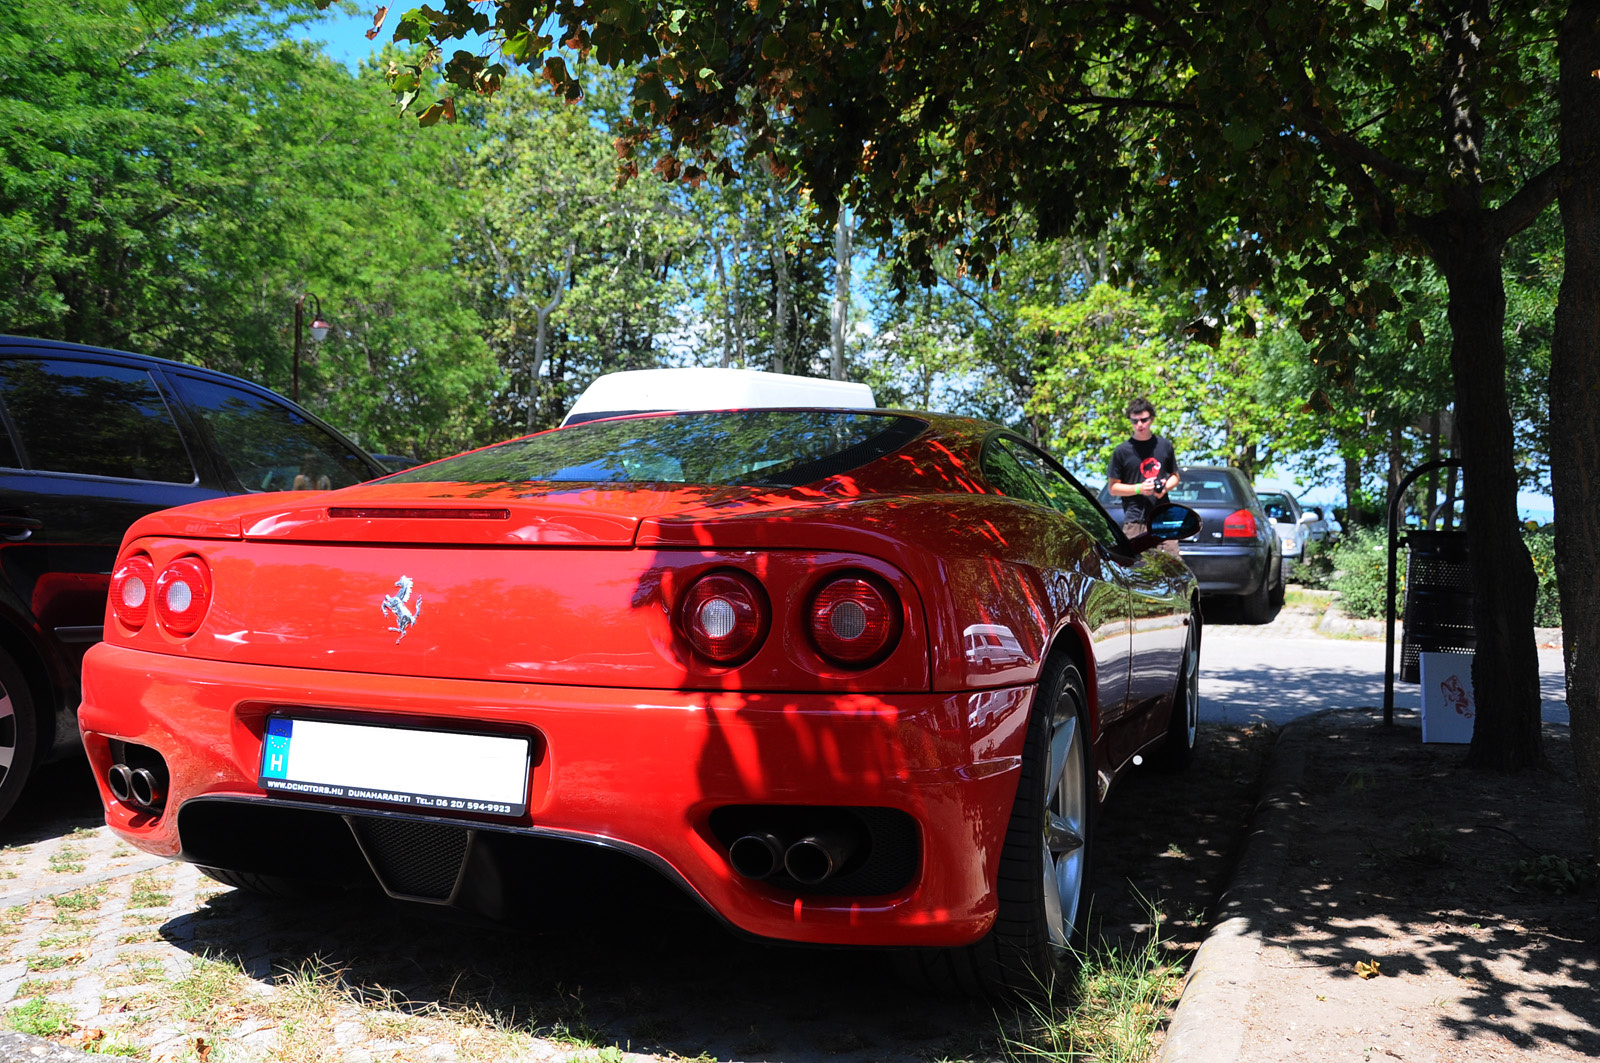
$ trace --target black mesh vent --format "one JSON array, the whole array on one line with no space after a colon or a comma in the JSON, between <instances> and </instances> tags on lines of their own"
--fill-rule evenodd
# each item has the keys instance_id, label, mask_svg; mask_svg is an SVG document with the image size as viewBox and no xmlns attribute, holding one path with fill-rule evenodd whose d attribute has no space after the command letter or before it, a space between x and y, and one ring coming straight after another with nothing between
<instances>
[{"instance_id":1,"label":"black mesh vent","mask_svg":"<svg viewBox=\"0 0 1600 1063\"><path fill-rule=\"evenodd\" d=\"M449 825L364 817L350 817L349 821L377 875L390 893L447 902L452 895L470 844L472 831Z\"/></svg>"}]
</instances>

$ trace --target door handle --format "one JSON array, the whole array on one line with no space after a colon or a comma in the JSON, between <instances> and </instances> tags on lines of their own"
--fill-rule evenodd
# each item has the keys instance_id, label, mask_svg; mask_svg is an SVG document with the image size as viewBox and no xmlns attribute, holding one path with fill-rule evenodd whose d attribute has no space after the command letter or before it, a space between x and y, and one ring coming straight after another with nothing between
<instances>
[{"instance_id":1,"label":"door handle","mask_svg":"<svg viewBox=\"0 0 1600 1063\"><path fill-rule=\"evenodd\" d=\"M37 530L41 529L43 525L42 520L11 514L0 514L0 540L19 542L27 540Z\"/></svg>"}]
</instances>

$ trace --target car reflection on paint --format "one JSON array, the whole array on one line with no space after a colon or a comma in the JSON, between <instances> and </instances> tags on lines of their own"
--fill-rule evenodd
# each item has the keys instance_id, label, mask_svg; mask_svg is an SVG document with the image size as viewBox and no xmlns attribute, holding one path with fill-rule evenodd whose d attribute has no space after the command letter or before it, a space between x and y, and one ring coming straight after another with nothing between
<instances>
[{"instance_id":1,"label":"car reflection on paint","mask_svg":"<svg viewBox=\"0 0 1600 1063\"><path fill-rule=\"evenodd\" d=\"M948 416L865 409L759 409L605 418L537 434L317 497L221 500L145 517L127 534L112 579L106 641L88 655L81 726L112 830L143 850L195 862L220 881L261 890L379 886L397 901L508 921L548 908L552 880L617 882L616 862L662 875L738 931L798 943L895 947L920 977L999 994L1034 989L1063 969L1084 919L1096 807L1137 757L1183 766L1194 751L1200 635L1195 576L1155 544L1195 532L1196 514L1175 505L1134 545L1081 485L1029 441L993 424Z\"/></svg>"}]
</instances>

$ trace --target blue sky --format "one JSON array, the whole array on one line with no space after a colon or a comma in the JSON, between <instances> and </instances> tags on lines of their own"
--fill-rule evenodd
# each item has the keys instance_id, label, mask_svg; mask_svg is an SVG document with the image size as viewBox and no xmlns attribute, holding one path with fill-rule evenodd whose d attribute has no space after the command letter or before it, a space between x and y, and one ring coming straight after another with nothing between
<instances>
[{"instance_id":1,"label":"blue sky","mask_svg":"<svg viewBox=\"0 0 1600 1063\"><path fill-rule=\"evenodd\" d=\"M421 5L421 0L388 0L389 11L385 22L376 39L368 40L364 34L372 25L373 13L379 5L378 0L356 0L361 10L352 16L332 6L323 14L323 18L300 34L300 38L323 41L328 55L344 63L353 71L361 61L368 58L390 40L400 17L405 11ZM477 51L478 44L470 39L455 46ZM446 48L447 55L453 50Z\"/></svg>"},{"instance_id":2,"label":"blue sky","mask_svg":"<svg viewBox=\"0 0 1600 1063\"><path fill-rule=\"evenodd\" d=\"M324 41L327 54L354 69L360 61L369 57L383 43L390 39L393 31L393 20L397 20L401 11L414 5L391 0L389 18L377 39L370 41L363 34L372 26L372 12L379 5L363 1L363 12L356 15L349 15L332 6L324 14L324 18L299 35L303 38Z\"/></svg>"}]
</instances>

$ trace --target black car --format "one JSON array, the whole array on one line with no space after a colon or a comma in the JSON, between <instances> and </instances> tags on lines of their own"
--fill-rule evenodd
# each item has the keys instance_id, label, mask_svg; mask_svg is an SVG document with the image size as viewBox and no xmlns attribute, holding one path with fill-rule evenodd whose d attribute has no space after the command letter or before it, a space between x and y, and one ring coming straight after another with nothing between
<instances>
[{"instance_id":1,"label":"black car","mask_svg":"<svg viewBox=\"0 0 1600 1063\"><path fill-rule=\"evenodd\" d=\"M1201 515L1202 525L1198 535L1179 543L1181 556L1198 578L1202 595L1212 598L1237 597L1248 623L1267 623L1283 600L1285 587L1280 540L1246 476L1239 469L1223 466L1187 466L1180 468L1180 482L1169 496L1170 500L1192 508Z\"/></svg>"},{"instance_id":2,"label":"black car","mask_svg":"<svg viewBox=\"0 0 1600 1063\"><path fill-rule=\"evenodd\" d=\"M1180 555L1196 575L1203 596L1209 599L1238 598L1247 622L1266 624L1283 601L1286 584L1280 540L1251 484L1241 471L1227 466L1188 466L1180 468L1180 484L1168 495L1169 500L1191 508L1201 515L1202 527L1197 535L1179 542ZM1099 502L1120 520L1120 500L1111 497L1108 484L1100 489Z\"/></svg>"},{"instance_id":3,"label":"black car","mask_svg":"<svg viewBox=\"0 0 1600 1063\"><path fill-rule=\"evenodd\" d=\"M269 390L227 375L158 358L36 339L0 336L0 686L0 817L10 810L34 767L78 748L79 669L86 649L100 639L110 573L123 533L136 518L153 511L217 496L281 490L341 488L388 472L340 433Z\"/></svg>"}]
</instances>

